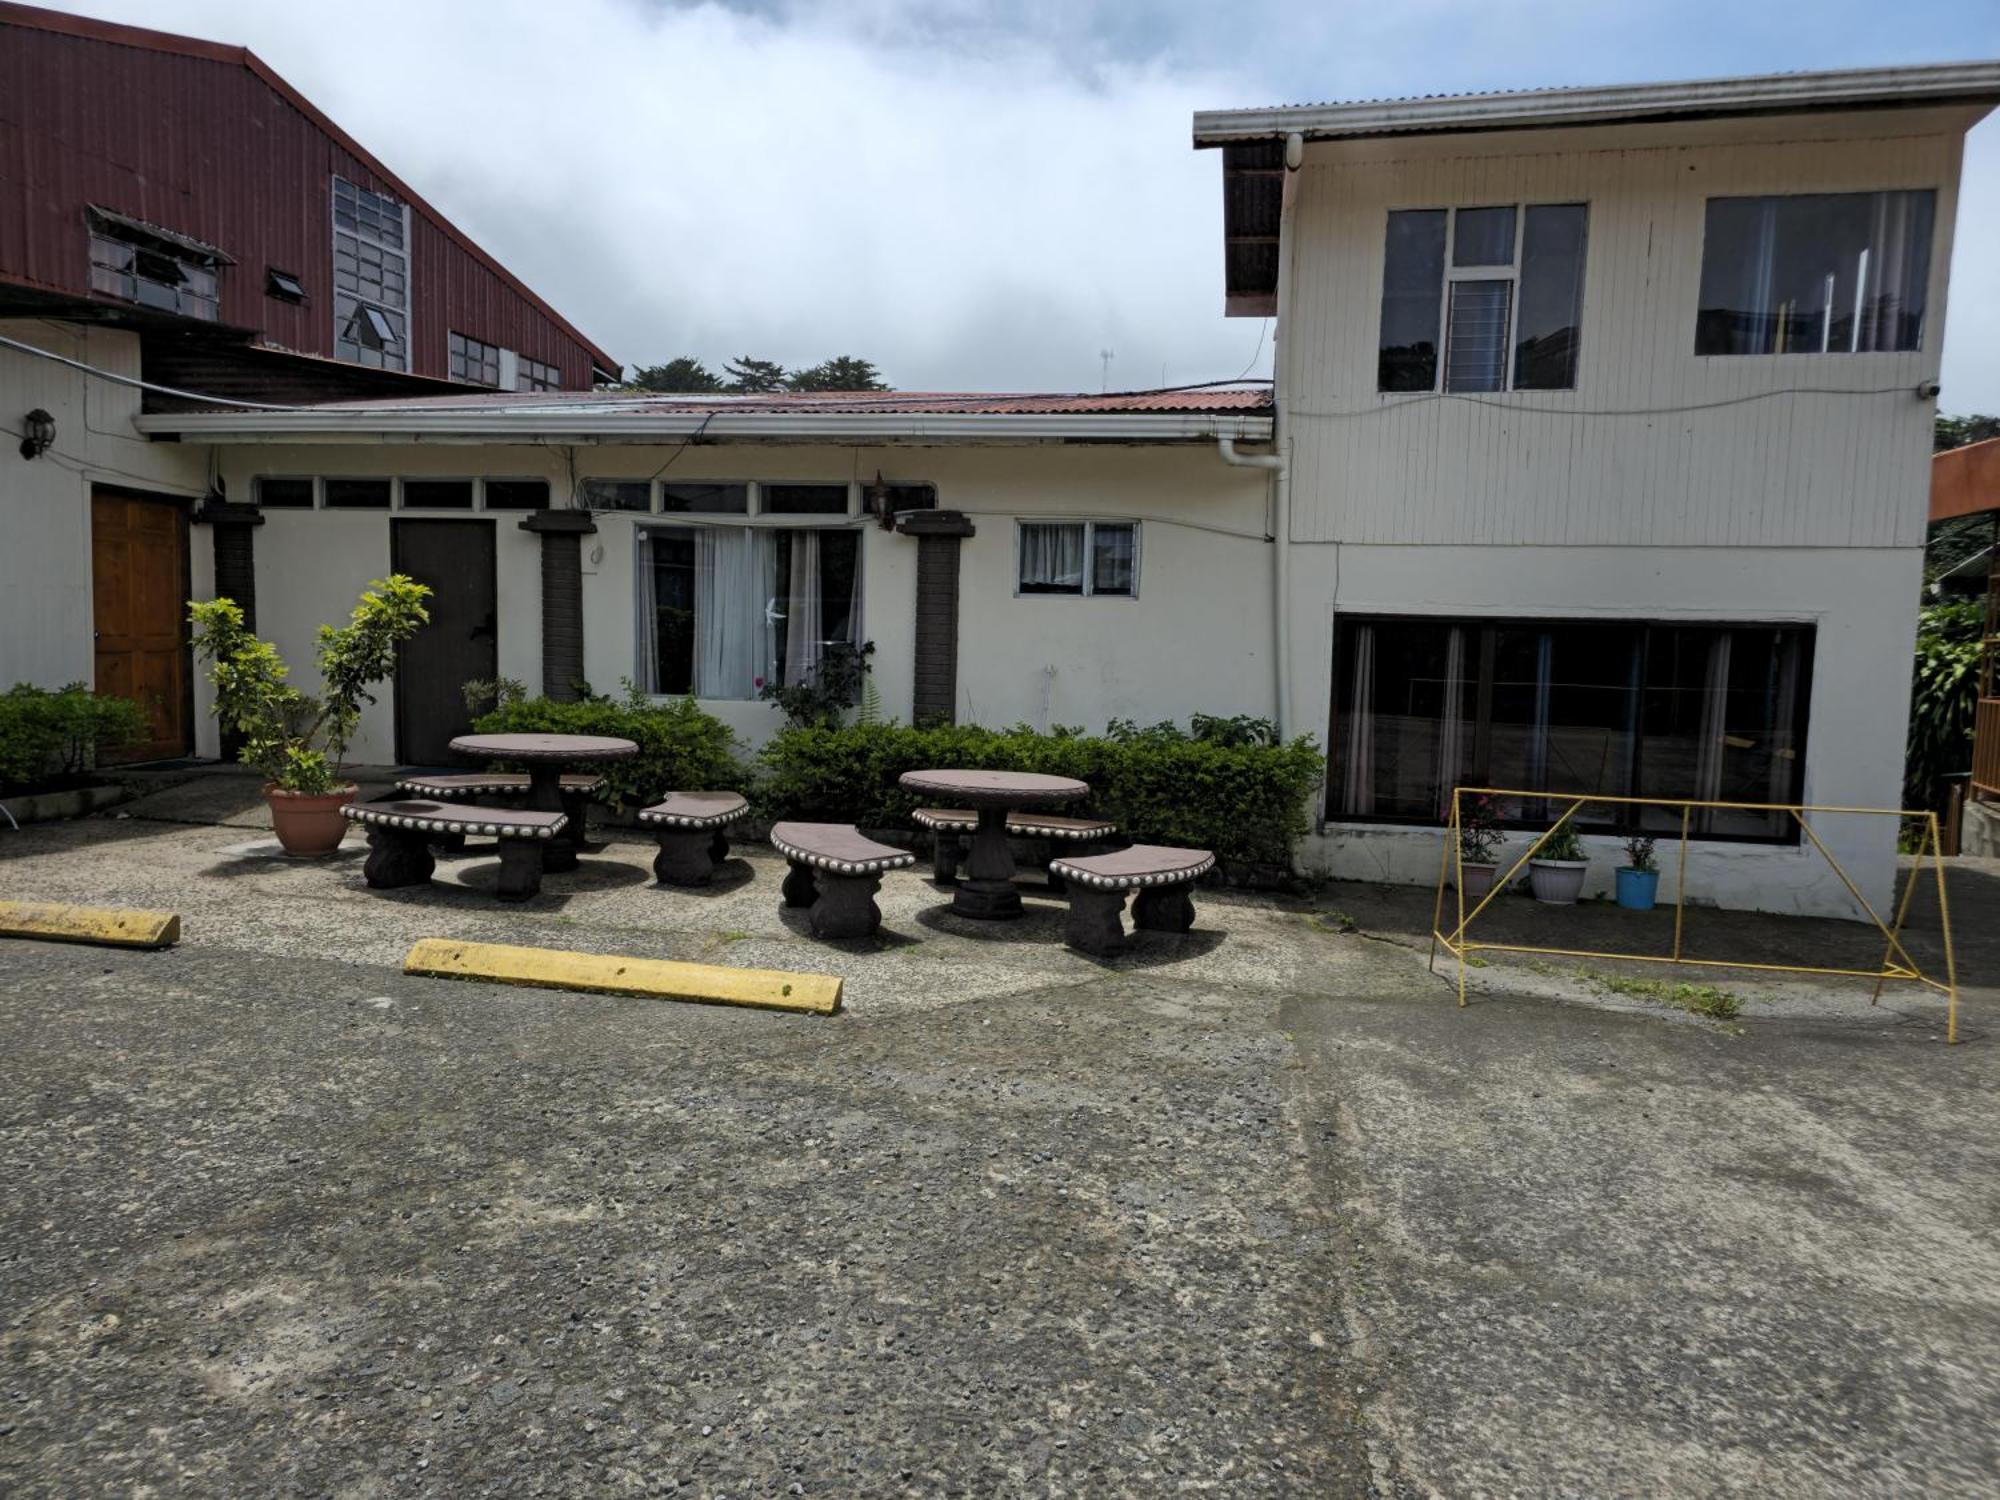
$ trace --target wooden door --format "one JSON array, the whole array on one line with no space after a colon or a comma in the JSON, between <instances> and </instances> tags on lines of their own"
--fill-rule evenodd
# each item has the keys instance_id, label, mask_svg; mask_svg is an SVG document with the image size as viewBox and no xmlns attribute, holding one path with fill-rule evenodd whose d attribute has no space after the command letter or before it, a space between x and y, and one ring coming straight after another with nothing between
<instances>
[{"instance_id":1,"label":"wooden door","mask_svg":"<svg viewBox=\"0 0 2000 1500\"><path fill-rule=\"evenodd\" d=\"M157 760L187 754L191 748L191 663L185 612L190 589L188 520L184 506L170 499L99 487L92 494L92 562L96 692L135 699L146 710L150 725L148 738L104 757L121 761Z\"/></svg>"},{"instance_id":2,"label":"wooden door","mask_svg":"<svg viewBox=\"0 0 2000 1500\"><path fill-rule=\"evenodd\" d=\"M494 523L474 520L397 520L392 523L392 567L433 590L426 604L431 621L399 650L395 689L397 757L406 765L441 767L455 764L449 741L469 729L471 717L462 692L467 681L494 679L497 673L497 609Z\"/></svg>"}]
</instances>

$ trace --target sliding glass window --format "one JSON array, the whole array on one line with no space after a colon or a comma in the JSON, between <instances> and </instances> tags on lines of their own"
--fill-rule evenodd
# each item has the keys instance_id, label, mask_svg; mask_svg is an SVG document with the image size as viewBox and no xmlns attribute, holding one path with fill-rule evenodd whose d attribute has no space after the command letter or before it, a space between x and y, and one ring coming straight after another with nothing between
<instances>
[{"instance_id":1,"label":"sliding glass window","mask_svg":"<svg viewBox=\"0 0 2000 1500\"><path fill-rule=\"evenodd\" d=\"M1549 822L1567 793L1774 803L1794 803L1801 797L1813 630L1808 626L1466 620L1344 616L1338 621L1327 807L1331 818L1437 824L1447 815L1453 785L1521 789L1499 809L1504 819L1525 827ZM1796 829L1785 813L1697 812L1693 827L1705 837L1794 841ZM1599 830L1678 830L1679 811L1599 805L1583 809L1579 821Z\"/></svg>"},{"instance_id":2,"label":"sliding glass window","mask_svg":"<svg viewBox=\"0 0 2000 1500\"><path fill-rule=\"evenodd\" d=\"M740 700L756 698L764 684L799 685L814 678L829 646L859 644L861 624L860 533L852 528L691 525L644 528L639 535L638 632L640 651L637 679L652 694Z\"/></svg>"}]
</instances>

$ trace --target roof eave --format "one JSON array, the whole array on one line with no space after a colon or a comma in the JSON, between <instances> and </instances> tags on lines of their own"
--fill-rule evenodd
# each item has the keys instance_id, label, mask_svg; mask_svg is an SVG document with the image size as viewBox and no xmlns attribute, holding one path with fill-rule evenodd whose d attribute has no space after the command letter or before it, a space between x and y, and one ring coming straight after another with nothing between
<instances>
[{"instance_id":1,"label":"roof eave","mask_svg":"<svg viewBox=\"0 0 2000 1500\"><path fill-rule=\"evenodd\" d=\"M599 443L770 441L1060 441L1149 443L1206 441L1224 437L1250 442L1269 441L1273 422L1269 412L1059 414L882 414L738 413L634 415L607 420L600 414L549 411L503 413L336 411L184 413L140 417L137 425L145 434L227 444L305 442L316 440L517 444L548 440Z\"/></svg>"},{"instance_id":2,"label":"roof eave","mask_svg":"<svg viewBox=\"0 0 2000 1500\"><path fill-rule=\"evenodd\" d=\"M1310 139L1435 132L1506 130L1568 125L1637 123L1670 118L1763 114L1957 103L1990 106L2000 102L2000 61L1976 62L1733 78L1692 82L1561 89L1431 98L1196 112L1192 140L1197 148L1298 134Z\"/></svg>"}]
</instances>

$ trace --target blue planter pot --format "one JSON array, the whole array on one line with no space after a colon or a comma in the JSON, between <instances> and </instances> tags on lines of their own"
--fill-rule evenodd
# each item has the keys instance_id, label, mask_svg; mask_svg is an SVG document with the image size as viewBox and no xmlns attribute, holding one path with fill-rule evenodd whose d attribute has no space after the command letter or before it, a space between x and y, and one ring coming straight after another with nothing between
<instances>
[{"instance_id":1,"label":"blue planter pot","mask_svg":"<svg viewBox=\"0 0 2000 1500\"><path fill-rule=\"evenodd\" d=\"M1616 902L1620 907L1633 910L1651 910L1655 907L1659 871L1642 871L1627 867L1620 867L1615 872Z\"/></svg>"}]
</instances>

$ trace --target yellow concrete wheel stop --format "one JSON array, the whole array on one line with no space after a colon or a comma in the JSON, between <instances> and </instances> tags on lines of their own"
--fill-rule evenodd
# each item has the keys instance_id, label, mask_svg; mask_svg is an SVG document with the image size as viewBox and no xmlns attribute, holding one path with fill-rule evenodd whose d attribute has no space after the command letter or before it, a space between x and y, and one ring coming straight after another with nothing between
<instances>
[{"instance_id":1,"label":"yellow concrete wheel stop","mask_svg":"<svg viewBox=\"0 0 2000 1500\"><path fill-rule=\"evenodd\" d=\"M143 949L168 948L179 941L181 920L178 914L156 911L0 900L0 936Z\"/></svg>"},{"instance_id":2,"label":"yellow concrete wheel stop","mask_svg":"<svg viewBox=\"0 0 2000 1500\"><path fill-rule=\"evenodd\" d=\"M405 973L547 988L831 1015L839 1009L843 982L838 976L721 966L432 938L418 941L405 959Z\"/></svg>"}]
</instances>

